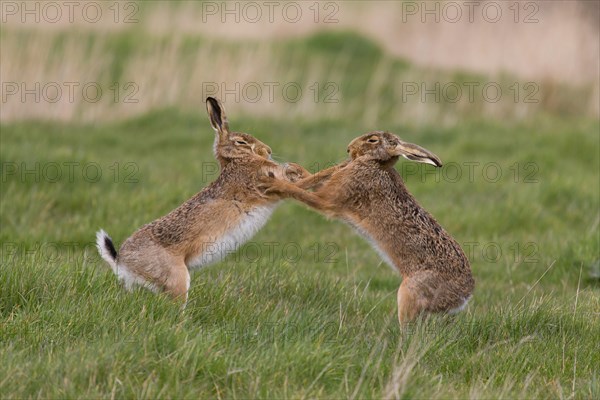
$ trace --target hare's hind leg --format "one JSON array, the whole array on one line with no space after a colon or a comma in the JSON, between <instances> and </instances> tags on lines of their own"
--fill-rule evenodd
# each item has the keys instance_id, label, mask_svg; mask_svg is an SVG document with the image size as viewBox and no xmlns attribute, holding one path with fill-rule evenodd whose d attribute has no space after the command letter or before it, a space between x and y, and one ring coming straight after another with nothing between
<instances>
[{"instance_id":1,"label":"hare's hind leg","mask_svg":"<svg viewBox=\"0 0 600 400\"><path fill-rule=\"evenodd\" d=\"M187 301L188 292L190 285L190 275L186 264L182 261L174 264L169 268L168 275L164 285L164 291L177 300L182 300L185 304Z\"/></svg>"},{"instance_id":2,"label":"hare's hind leg","mask_svg":"<svg viewBox=\"0 0 600 400\"><path fill-rule=\"evenodd\" d=\"M185 302L187 299L187 292L189 288L190 280L190 276L186 265L183 258L174 256L166 250L157 246L148 246L144 248L134 251L123 252L122 262L128 266L128 272L136 283L146 287L156 292L164 292L176 299L181 299Z\"/></svg>"},{"instance_id":3,"label":"hare's hind leg","mask_svg":"<svg viewBox=\"0 0 600 400\"><path fill-rule=\"evenodd\" d=\"M463 287L460 280L452 279L430 270L427 270L416 273L408 278L404 279L398 293L399 318L402 322L401 312L404 318L414 317L421 313L444 313L453 314L459 312L466 304L471 293Z\"/></svg>"},{"instance_id":4,"label":"hare's hind leg","mask_svg":"<svg viewBox=\"0 0 600 400\"><path fill-rule=\"evenodd\" d=\"M424 314L438 311L439 303L444 297L444 287L447 283L432 271L422 271L414 274L409 277L404 277L401 285L398 291L398 314L400 323L402 324L413 321L419 316Z\"/></svg>"},{"instance_id":5,"label":"hare's hind leg","mask_svg":"<svg viewBox=\"0 0 600 400\"><path fill-rule=\"evenodd\" d=\"M405 278L402 282L397 293L398 313L398 318L401 325L404 325L413 321L422 313L423 307L419 299L418 293L415 293L414 288L411 287L411 282Z\"/></svg>"},{"instance_id":6,"label":"hare's hind leg","mask_svg":"<svg viewBox=\"0 0 600 400\"><path fill-rule=\"evenodd\" d=\"M179 300L187 301L187 294L190 284L190 274L183 258L174 256L165 249L161 249L153 252L153 253L144 266L144 275L161 290L173 298Z\"/></svg>"}]
</instances>

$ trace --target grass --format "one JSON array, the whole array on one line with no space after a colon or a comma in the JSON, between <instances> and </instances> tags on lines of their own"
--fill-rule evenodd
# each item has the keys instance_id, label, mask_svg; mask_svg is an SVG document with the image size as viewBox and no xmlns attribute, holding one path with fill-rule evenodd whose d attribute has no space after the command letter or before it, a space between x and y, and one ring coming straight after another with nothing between
<instances>
[{"instance_id":1,"label":"grass","mask_svg":"<svg viewBox=\"0 0 600 400\"><path fill-rule=\"evenodd\" d=\"M141 397L236 398L394 397L399 398L600 398L600 282L598 278L599 241L598 120L542 115L521 123L468 119L449 129L426 126L416 129L384 121L376 128L387 128L437 153L446 164L439 177L429 167L402 162L397 165L414 195L466 248L478 284L468 310L454 319L434 318L401 330L397 323L395 294L401 278L381 262L375 252L345 225L325 219L293 202L283 203L263 230L246 246L220 263L193 273L189 304L184 313L166 298L142 290L126 293L98 257L92 244L95 231L103 226L119 244L140 225L161 216L195 193L215 177L211 146L213 135L205 116L165 110L121 122L98 124L23 122L1 125L0 284L0 393L7 398ZM344 158L347 142L371 128L343 120L268 119L231 114L231 127L251 133L270 145L279 159L300 162L313 170ZM503 173L496 181L494 168Z\"/></svg>"}]
</instances>

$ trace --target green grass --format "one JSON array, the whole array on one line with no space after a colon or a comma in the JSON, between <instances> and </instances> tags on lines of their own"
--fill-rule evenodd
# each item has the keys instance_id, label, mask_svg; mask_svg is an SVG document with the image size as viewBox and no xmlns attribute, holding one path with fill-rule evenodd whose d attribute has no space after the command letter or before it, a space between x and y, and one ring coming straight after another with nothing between
<instances>
[{"instance_id":1,"label":"green grass","mask_svg":"<svg viewBox=\"0 0 600 400\"><path fill-rule=\"evenodd\" d=\"M438 183L429 167L402 162L398 165L415 197L467 248L477 282L476 293L467 311L452 320L434 318L401 331L396 319L396 290L402 278L382 264L375 252L347 227L291 202L282 205L265 228L248 245L219 264L194 272L189 303L184 313L166 298L142 290L126 293L92 248L95 230L103 226L119 244L140 225L168 212L215 178L211 147L213 135L205 115L192 116L167 110L124 123L100 125L66 125L37 122L2 125L1 171L0 366L0 393L6 398L181 397L197 398L310 397L495 398L600 397L600 327L598 141L598 122L547 117L517 124L471 120L451 129L382 126L437 153L446 164ZM256 119L230 115L231 127L252 133L272 146L279 159L300 162L311 169L344 159L346 143L368 129L341 121L295 121ZM483 165L499 165L503 175L496 183L482 177ZM82 165L99 165L103 175L95 182L95 169L82 176ZM61 165L63 176L55 182L49 163ZM21 176L22 163L31 170L37 161L40 171ZM77 162L71 183L64 162ZM471 180L465 162L479 163ZM462 166L462 176L455 180L452 163Z\"/></svg>"}]
</instances>

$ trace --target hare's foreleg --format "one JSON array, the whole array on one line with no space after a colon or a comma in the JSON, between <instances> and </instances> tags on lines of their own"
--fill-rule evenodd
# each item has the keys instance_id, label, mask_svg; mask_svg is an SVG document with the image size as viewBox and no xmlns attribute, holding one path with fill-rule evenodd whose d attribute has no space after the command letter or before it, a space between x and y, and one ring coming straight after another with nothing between
<instances>
[{"instance_id":1,"label":"hare's foreleg","mask_svg":"<svg viewBox=\"0 0 600 400\"><path fill-rule=\"evenodd\" d=\"M333 213L336 209L336 207L327 201L313 193L305 190L296 186L296 184L292 184L287 182L278 180L271 187L266 190L266 193L276 193L280 196L294 199L303 203L321 212L329 214Z\"/></svg>"},{"instance_id":2,"label":"hare's foreleg","mask_svg":"<svg viewBox=\"0 0 600 400\"><path fill-rule=\"evenodd\" d=\"M345 166L348 163L342 163L326 169L320 171L307 177L297 181L294 184L302 189L311 189L316 188L322 184L326 181L336 172Z\"/></svg>"}]
</instances>

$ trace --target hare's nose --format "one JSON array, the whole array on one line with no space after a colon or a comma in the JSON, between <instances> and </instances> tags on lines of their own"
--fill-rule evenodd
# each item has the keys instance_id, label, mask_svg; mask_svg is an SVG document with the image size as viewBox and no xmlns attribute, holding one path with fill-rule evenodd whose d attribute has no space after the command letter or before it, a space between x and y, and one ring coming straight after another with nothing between
<instances>
[{"instance_id":1,"label":"hare's nose","mask_svg":"<svg viewBox=\"0 0 600 400\"><path fill-rule=\"evenodd\" d=\"M347 148L347 153L350 153L350 148Z\"/></svg>"}]
</instances>

